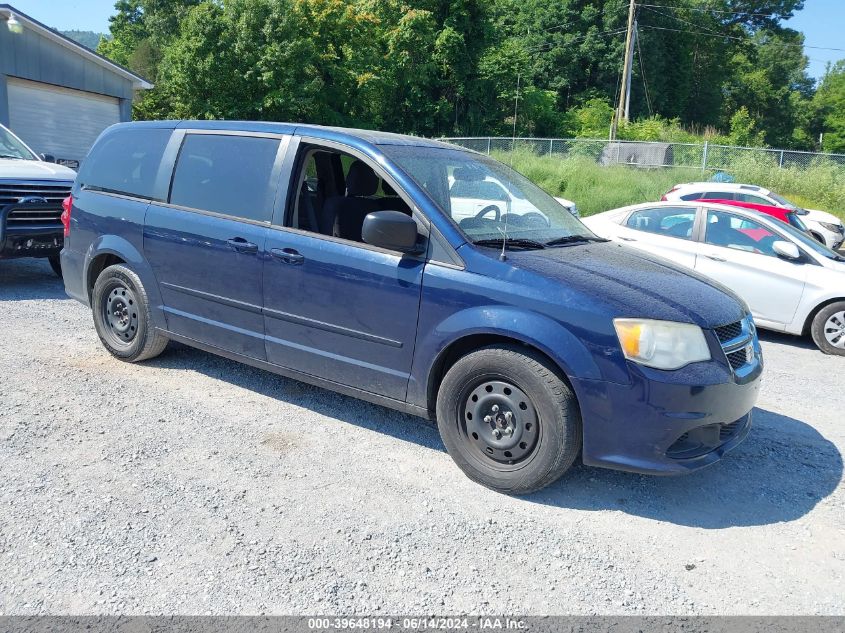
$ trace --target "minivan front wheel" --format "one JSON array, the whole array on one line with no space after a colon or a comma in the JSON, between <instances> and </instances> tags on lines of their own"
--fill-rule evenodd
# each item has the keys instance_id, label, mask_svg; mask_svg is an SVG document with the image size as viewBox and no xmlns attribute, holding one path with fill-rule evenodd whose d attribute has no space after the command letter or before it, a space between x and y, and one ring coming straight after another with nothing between
<instances>
[{"instance_id":1,"label":"minivan front wheel","mask_svg":"<svg viewBox=\"0 0 845 633\"><path fill-rule=\"evenodd\" d=\"M127 265L117 264L105 268L96 280L92 293L92 311L96 330L102 343L111 354L120 359L130 362L142 361L159 355L166 347L168 340L153 328L148 299L140 278Z\"/></svg>"},{"instance_id":2,"label":"minivan front wheel","mask_svg":"<svg viewBox=\"0 0 845 633\"><path fill-rule=\"evenodd\" d=\"M551 484L566 472L576 459L581 447L581 420L575 396L553 366L542 356L516 346L492 346L477 350L459 359L444 376L437 400L438 429L450 455L469 478L492 489L509 494L527 494Z\"/></svg>"}]
</instances>

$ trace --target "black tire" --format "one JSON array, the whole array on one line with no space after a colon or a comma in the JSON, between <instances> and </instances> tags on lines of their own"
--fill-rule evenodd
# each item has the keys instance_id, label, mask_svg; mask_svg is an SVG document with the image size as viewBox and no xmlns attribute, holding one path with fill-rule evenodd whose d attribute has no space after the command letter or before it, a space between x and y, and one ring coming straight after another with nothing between
<instances>
[{"instance_id":1,"label":"black tire","mask_svg":"<svg viewBox=\"0 0 845 633\"><path fill-rule=\"evenodd\" d=\"M827 306L820 310L813 319L810 330L813 341L822 352L827 354L845 356L845 301L838 301Z\"/></svg>"},{"instance_id":2,"label":"black tire","mask_svg":"<svg viewBox=\"0 0 845 633\"><path fill-rule=\"evenodd\" d=\"M581 449L581 418L575 396L553 366L542 356L516 346L490 346L474 351L459 359L444 376L437 398L437 417L440 434L451 457L470 479L493 490L512 495L528 494L555 482L572 466Z\"/></svg>"},{"instance_id":3,"label":"black tire","mask_svg":"<svg viewBox=\"0 0 845 633\"><path fill-rule=\"evenodd\" d=\"M826 242L824 238L819 234L814 232L810 232L811 237L812 237L818 242L826 246Z\"/></svg>"},{"instance_id":4,"label":"black tire","mask_svg":"<svg viewBox=\"0 0 845 633\"><path fill-rule=\"evenodd\" d=\"M60 258L57 254L56 256L52 256L48 258L50 266L53 271L59 278L63 277L61 266Z\"/></svg>"},{"instance_id":5,"label":"black tire","mask_svg":"<svg viewBox=\"0 0 845 633\"><path fill-rule=\"evenodd\" d=\"M104 347L115 357L128 362L136 362L149 359L162 354L169 340L153 327L148 298L140 279L128 266L121 264L106 267L97 278L92 293L92 312L96 330Z\"/></svg>"}]
</instances>

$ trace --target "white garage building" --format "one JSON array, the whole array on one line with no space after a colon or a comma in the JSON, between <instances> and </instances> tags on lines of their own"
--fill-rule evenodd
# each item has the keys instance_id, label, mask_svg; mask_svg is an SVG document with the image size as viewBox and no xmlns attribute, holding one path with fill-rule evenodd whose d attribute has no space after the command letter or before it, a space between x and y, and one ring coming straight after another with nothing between
<instances>
[{"instance_id":1,"label":"white garage building","mask_svg":"<svg viewBox=\"0 0 845 633\"><path fill-rule=\"evenodd\" d=\"M55 31L6 4L0 4L0 122L11 130L37 152L54 156L59 161L73 166L83 159L100 132L113 123L131 120L131 104L135 90L152 88L151 84L139 76Z\"/></svg>"}]
</instances>

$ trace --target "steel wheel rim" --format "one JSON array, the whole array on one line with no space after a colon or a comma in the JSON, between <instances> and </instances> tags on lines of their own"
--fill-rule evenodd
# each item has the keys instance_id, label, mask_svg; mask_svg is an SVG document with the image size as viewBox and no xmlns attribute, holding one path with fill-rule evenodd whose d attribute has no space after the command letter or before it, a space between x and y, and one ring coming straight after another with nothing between
<instances>
[{"instance_id":1,"label":"steel wheel rim","mask_svg":"<svg viewBox=\"0 0 845 633\"><path fill-rule=\"evenodd\" d=\"M504 469L519 467L532 458L539 441L540 433L539 417L531 398L520 388L505 378L487 378L471 385L464 391L459 407L459 427L462 437L476 458L484 463Z\"/></svg>"},{"instance_id":2,"label":"steel wheel rim","mask_svg":"<svg viewBox=\"0 0 845 633\"><path fill-rule=\"evenodd\" d=\"M825 339L834 347L841 349L845 349L845 310L832 314L827 320L823 328Z\"/></svg>"},{"instance_id":3,"label":"steel wheel rim","mask_svg":"<svg viewBox=\"0 0 845 633\"><path fill-rule=\"evenodd\" d=\"M116 282L109 285L104 292L104 299L102 305L102 320L109 338L113 343L124 347L130 345L137 335L138 329L138 306L135 294L128 286L120 282Z\"/></svg>"}]
</instances>

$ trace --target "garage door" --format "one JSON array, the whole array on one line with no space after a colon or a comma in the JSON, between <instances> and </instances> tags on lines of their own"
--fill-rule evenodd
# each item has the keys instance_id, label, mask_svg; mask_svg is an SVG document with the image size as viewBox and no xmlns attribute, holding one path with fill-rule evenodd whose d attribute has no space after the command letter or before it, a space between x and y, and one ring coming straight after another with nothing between
<instances>
[{"instance_id":1,"label":"garage door","mask_svg":"<svg viewBox=\"0 0 845 633\"><path fill-rule=\"evenodd\" d=\"M38 153L53 154L59 161L82 161L98 136L106 127L120 121L119 99L82 91L68 89L30 81L8 78L8 93L10 129Z\"/></svg>"}]
</instances>

